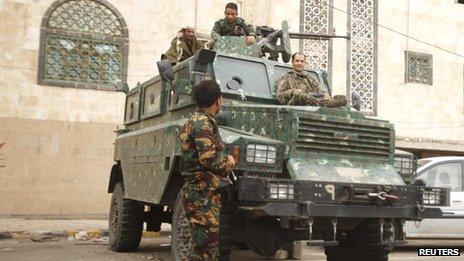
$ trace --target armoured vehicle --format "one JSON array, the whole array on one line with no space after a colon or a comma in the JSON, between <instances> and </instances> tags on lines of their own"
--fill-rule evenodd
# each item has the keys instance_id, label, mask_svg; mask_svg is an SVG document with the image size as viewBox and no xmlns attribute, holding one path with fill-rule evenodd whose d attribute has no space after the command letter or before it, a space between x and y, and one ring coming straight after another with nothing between
<instances>
[{"instance_id":1,"label":"armoured vehicle","mask_svg":"<svg viewBox=\"0 0 464 261\"><path fill-rule=\"evenodd\" d=\"M393 167L395 134L393 125L386 121L367 118L363 114L348 107L330 108L303 106L286 106L278 104L275 94L275 82L292 67L287 64L262 58L262 52L282 54L283 61L290 59L289 29L283 22L283 29L272 33L253 46L247 48L242 37L225 37L215 44L214 50L201 50L192 57L173 67L167 62L158 62L159 75L133 88L127 93L124 121L125 128L118 131L115 143L114 165L111 172L108 190L112 195L110 214L110 247L116 251L134 251L139 247L144 221L148 231L159 231L163 222L172 223L172 252L175 260L184 260L191 250L189 225L179 201L182 177L179 171L180 154L179 130L196 107L191 93L194 85L204 79L212 79L219 83L222 89L224 104L218 119L220 133L227 147L226 151L239 161L230 177L234 183L223 194L220 228L220 245L221 259L226 260L233 246L247 247L260 255L269 256L282 249L292 252L292 242L303 241L308 244L324 246L328 260L387 260L392 246L404 239L403 227L405 220L419 220L426 217L440 217L441 211L437 208L424 208L428 205L449 205L449 191L445 189L432 189L413 184L407 186ZM330 93L325 72L320 70L307 70L318 81L322 89Z\"/></svg>"}]
</instances>

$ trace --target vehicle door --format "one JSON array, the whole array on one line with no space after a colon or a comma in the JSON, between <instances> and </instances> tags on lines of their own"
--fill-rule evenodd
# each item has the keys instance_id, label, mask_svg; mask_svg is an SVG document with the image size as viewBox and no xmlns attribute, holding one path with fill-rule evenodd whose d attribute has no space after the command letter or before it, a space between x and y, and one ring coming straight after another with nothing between
<instances>
[{"instance_id":1,"label":"vehicle door","mask_svg":"<svg viewBox=\"0 0 464 261\"><path fill-rule=\"evenodd\" d=\"M450 198L450 207L441 207L443 214L443 218L437 219L425 219L421 222L408 222L407 227L407 237L428 237L433 238L437 237L452 238L464 238L464 205L463 176L463 161L455 160L436 163L423 170L418 174L417 178L423 179L426 183L426 186L435 187L446 187L451 189Z\"/></svg>"}]
</instances>

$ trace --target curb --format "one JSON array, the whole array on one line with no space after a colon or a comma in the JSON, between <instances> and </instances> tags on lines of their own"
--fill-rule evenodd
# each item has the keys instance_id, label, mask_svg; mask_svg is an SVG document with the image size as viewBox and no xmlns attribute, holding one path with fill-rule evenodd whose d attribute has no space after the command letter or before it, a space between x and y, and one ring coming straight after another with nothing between
<instances>
[{"instance_id":1,"label":"curb","mask_svg":"<svg viewBox=\"0 0 464 261\"><path fill-rule=\"evenodd\" d=\"M4 240L13 239L20 240L29 239L37 242L58 240L59 239L66 239L69 241L86 241L91 239L95 240L99 239L104 240L108 239L109 235L108 229L81 230L69 229L70 230L58 231L0 231L0 240ZM169 236L171 233L171 231L162 231L158 232L148 231L143 231L142 238L155 238Z\"/></svg>"}]
</instances>

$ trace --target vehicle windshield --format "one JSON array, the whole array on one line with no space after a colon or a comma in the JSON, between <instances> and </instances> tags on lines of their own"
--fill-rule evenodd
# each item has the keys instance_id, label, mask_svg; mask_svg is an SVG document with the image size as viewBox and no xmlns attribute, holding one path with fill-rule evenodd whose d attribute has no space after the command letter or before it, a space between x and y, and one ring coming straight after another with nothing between
<instances>
[{"instance_id":1,"label":"vehicle windshield","mask_svg":"<svg viewBox=\"0 0 464 261\"><path fill-rule=\"evenodd\" d=\"M251 60L241 58L222 55L218 55L214 63L214 77L225 93L243 94L262 98L275 99L275 84L284 74L292 69L290 65L286 66L272 61L267 62L261 59ZM321 91L326 91L325 86L316 72L307 70L307 71L314 79L320 83Z\"/></svg>"},{"instance_id":2,"label":"vehicle windshield","mask_svg":"<svg viewBox=\"0 0 464 261\"><path fill-rule=\"evenodd\" d=\"M261 62L240 59L238 58L218 55L215 64L215 78L226 91L233 92L237 92L240 88L246 93L251 93L260 97L267 97L271 98L271 84L269 80L267 69L265 64Z\"/></svg>"}]
</instances>

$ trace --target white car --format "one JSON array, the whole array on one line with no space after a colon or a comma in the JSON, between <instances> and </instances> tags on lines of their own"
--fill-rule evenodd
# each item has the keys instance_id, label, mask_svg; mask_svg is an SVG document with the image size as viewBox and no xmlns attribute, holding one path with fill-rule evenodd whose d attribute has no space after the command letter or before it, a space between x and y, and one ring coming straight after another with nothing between
<instances>
[{"instance_id":1,"label":"white car","mask_svg":"<svg viewBox=\"0 0 464 261\"><path fill-rule=\"evenodd\" d=\"M426 182L426 186L435 187L445 187L451 189L450 196L450 207L440 207L443 213L443 218L437 219L425 219L420 222L406 222L406 238L447 238L451 239L464 238L464 193L463 189L464 161L464 157L452 156L448 157L439 157L427 158L419 160L416 179L421 179Z\"/></svg>"}]
</instances>

